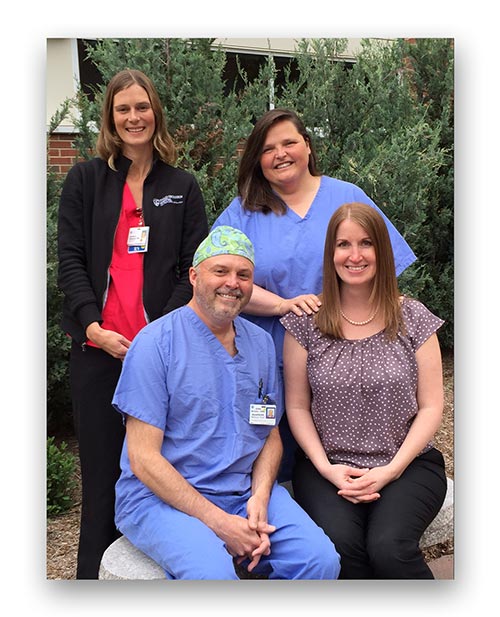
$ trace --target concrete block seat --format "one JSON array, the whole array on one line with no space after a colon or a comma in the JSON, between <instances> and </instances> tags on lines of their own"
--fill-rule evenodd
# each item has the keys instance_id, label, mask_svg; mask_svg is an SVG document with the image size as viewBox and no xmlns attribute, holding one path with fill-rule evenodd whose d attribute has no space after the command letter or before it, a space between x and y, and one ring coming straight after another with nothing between
<instances>
[{"instance_id":1,"label":"concrete block seat","mask_svg":"<svg viewBox=\"0 0 500 617\"><path fill-rule=\"evenodd\" d=\"M105 552L101 561L99 575L99 580L151 580L166 579L164 570L155 562L130 543L128 539L122 536L110 545ZM448 478L447 494L441 510L423 534L420 544L421 548L426 548L445 542L453 537L453 514L454 502L453 498L454 488L453 480Z\"/></svg>"},{"instance_id":2,"label":"concrete block seat","mask_svg":"<svg viewBox=\"0 0 500 617\"><path fill-rule=\"evenodd\" d=\"M116 540L108 547L103 556L100 564L99 577L100 580L149 580L166 579L165 572L162 567L133 545L126 537L122 536Z\"/></svg>"},{"instance_id":3,"label":"concrete block seat","mask_svg":"<svg viewBox=\"0 0 500 617\"><path fill-rule=\"evenodd\" d=\"M435 518L427 528L422 536L420 543L420 548L427 548L447 541L453 538L454 530L454 483L451 478L447 478L447 492L442 507Z\"/></svg>"}]
</instances>

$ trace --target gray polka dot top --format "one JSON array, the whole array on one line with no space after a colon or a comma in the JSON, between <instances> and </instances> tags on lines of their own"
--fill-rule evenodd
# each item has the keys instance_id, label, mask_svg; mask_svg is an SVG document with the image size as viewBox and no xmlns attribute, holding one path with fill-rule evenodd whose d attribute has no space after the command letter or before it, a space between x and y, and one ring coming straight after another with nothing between
<instances>
[{"instance_id":1,"label":"gray polka dot top","mask_svg":"<svg viewBox=\"0 0 500 617\"><path fill-rule=\"evenodd\" d=\"M406 335L399 334L394 341L387 340L383 331L359 340L338 339L322 334L316 326L312 316L289 313L280 320L286 329L308 351L307 371L312 393L311 411L315 425L330 462L347 464L359 468L381 466L390 462L402 444L418 410L416 397L417 375L416 350L445 323L418 301L406 297L402 303L402 312L407 331ZM433 446L430 442L421 452L425 452Z\"/></svg>"}]
</instances>

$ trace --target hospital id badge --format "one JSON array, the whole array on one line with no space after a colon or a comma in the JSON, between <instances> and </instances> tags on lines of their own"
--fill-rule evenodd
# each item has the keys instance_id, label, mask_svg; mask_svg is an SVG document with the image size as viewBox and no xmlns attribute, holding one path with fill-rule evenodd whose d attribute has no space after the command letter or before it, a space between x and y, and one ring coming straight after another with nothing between
<instances>
[{"instance_id":1,"label":"hospital id badge","mask_svg":"<svg viewBox=\"0 0 500 617\"><path fill-rule=\"evenodd\" d=\"M255 425L267 425L276 426L276 405L272 404L250 404L250 412L249 423Z\"/></svg>"},{"instance_id":2,"label":"hospital id badge","mask_svg":"<svg viewBox=\"0 0 500 617\"><path fill-rule=\"evenodd\" d=\"M148 226L141 226L139 227L134 227L130 228L127 241L128 251L129 254L134 253L143 253L147 252L148 248L149 233L150 227Z\"/></svg>"}]
</instances>

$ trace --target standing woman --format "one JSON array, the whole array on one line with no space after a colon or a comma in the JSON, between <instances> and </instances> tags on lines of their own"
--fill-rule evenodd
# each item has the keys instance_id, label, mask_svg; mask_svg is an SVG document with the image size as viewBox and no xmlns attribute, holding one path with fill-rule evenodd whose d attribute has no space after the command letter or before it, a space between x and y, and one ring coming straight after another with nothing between
<instances>
[{"instance_id":1,"label":"standing woman","mask_svg":"<svg viewBox=\"0 0 500 617\"><path fill-rule=\"evenodd\" d=\"M246 316L269 332L274 340L281 370L284 330L278 319L291 310L298 314L316 312L320 304L318 296L322 288L322 261L326 230L331 216L340 205L354 201L363 202L378 210L374 202L356 185L321 174L318 169L315 151L309 133L295 112L284 109L275 109L265 113L257 122L247 141L240 163L238 175L238 195L215 221L214 226L227 225L240 229L249 237L255 248L255 267L253 295L245 310ZM404 239L384 215L392 243L398 275L415 260L415 256ZM291 437L285 415L280 425L284 447L284 455L279 481L289 480L296 445Z\"/></svg>"},{"instance_id":2,"label":"standing woman","mask_svg":"<svg viewBox=\"0 0 500 617\"><path fill-rule=\"evenodd\" d=\"M384 221L376 210L364 204L352 203L340 207L332 216L327 232L324 254L322 306L314 316L290 313L280 320L285 327L284 362L286 404L290 427L303 452L297 459L293 475L294 495L298 502L333 541L341 557L341 579L432 579L433 575L424 560L419 544L423 532L439 511L445 497L447 485L442 454L433 447L432 439L441 422L443 406L443 390L441 356L436 332L444 323L419 302L399 295L390 240Z\"/></svg>"},{"instance_id":3,"label":"standing woman","mask_svg":"<svg viewBox=\"0 0 500 617\"><path fill-rule=\"evenodd\" d=\"M124 437L124 427L111 402L124 358L134 336L147 323L187 303L193 296L188 274L195 249L209 232L203 197L193 175L174 167L177 151L167 129L162 107L155 87L147 76L136 70L124 70L115 75L108 84L103 105L102 124L97 143L98 158L77 164L69 171L62 190L59 214L59 285L64 294L62 327L72 339L70 359L70 381L76 435L78 439L82 481L82 507L77 572L77 579L97 579L102 552L118 537L114 522L115 484L120 474L119 459Z\"/></svg>"}]
</instances>

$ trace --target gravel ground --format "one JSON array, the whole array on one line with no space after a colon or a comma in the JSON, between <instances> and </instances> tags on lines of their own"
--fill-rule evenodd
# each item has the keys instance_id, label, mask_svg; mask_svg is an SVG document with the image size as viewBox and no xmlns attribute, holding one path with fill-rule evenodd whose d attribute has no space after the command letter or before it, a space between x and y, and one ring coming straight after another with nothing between
<instances>
[{"instance_id":1,"label":"gravel ground","mask_svg":"<svg viewBox=\"0 0 500 617\"><path fill-rule=\"evenodd\" d=\"M64 580L75 579L76 565L76 556L78 544L80 509L80 489L78 488L75 495L75 505L66 513L47 520L46 574L48 579ZM445 459L448 477L454 478L454 424L453 420L454 408L454 384L453 361L452 355L448 354L443 357L443 368L445 384L445 406L443 423L435 438L436 445L442 452ZM424 550L425 556L429 560L454 553L454 542L442 543ZM71 437L64 439L68 444L68 448L76 454L77 450L76 441ZM80 479L78 468L75 476Z\"/></svg>"}]
</instances>

